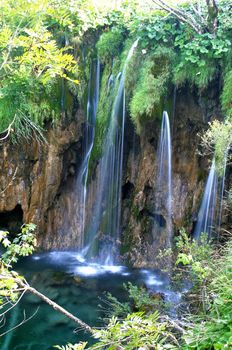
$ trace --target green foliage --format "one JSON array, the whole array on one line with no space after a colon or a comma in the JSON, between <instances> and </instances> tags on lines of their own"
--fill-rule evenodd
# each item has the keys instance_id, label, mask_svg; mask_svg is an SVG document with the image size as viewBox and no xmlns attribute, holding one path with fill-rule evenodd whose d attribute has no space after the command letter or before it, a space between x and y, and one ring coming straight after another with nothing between
<instances>
[{"instance_id":1,"label":"green foliage","mask_svg":"<svg viewBox=\"0 0 232 350\"><path fill-rule=\"evenodd\" d=\"M99 40L96 45L97 51L101 62L105 63L111 60L115 57L119 55L122 48L124 38L122 32L117 28L112 28L107 32L103 33L100 37Z\"/></svg>"},{"instance_id":2,"label":"green foliage","mask_svg":"<svg viewBox=\"0 0 232 350\"><path fill-rule=\"evenodd\" d=\"M230 70L230 71L226 73L223 89L221 97L222 105L223 110L224 110L227 115L232 117L232 70Z\"/></svg>"},{"instance_id":3,"label":"green foliage","mask_svg":"<svg viewBox=\"0 0 232 350\"><path fill-rule=\"evenodd\" d=\"M180 234L176 240L176 247L178 252L177 256L176 265L182 264L183 266L187 265L190 269L191 276L195 283L202 283L209 277L211 273L211 269L209 267L209 263L211 259L212 253L212 247L207 241L207 235L202 234L200 240L198 242L190 238L184 229L181 229Z\"/></svg>"},{"instance_id":4,"label":"green foliage","mask_svg":"<svg viewBox=\"0 0 232 350\"><path fill-rule=\"evenodd\" d=\"M186 82L186 81L202 89L207 87L211 81L217 77L219 73L219 68L225 55L228 53L232 42L227 38L217 36L216 38L213 34L207 33L199 35L190 36L185 32L184 32L176 36L175 41L175 47L180 53L180 59L174 70L174 81L178 86Z\"/></svg>"},{"instance_id":5,"label":"green foliage","mask_svg":"<svg viewBox=\"0 0 232 350\"><path fill-rule=\"evenodd\" d=\"M103 349L115 350L119 348L123 348L128 350L137 349L140 347L144 347L147 349L175 349L170 338L170 342L168 342L169 338L169 333L166 328L166 323L159 323L159 316L158 311L147 316L141 312L139 313L134 313L127 316L124 320L120 321L116 318L112 318L106 328L102 330L98 330L94 331L94 337L100 341L96 344L89 348L94 350L97 346Z\"/></svg>"},{"instance_id":6,"label":"green foliage","mask_svg":"<svg viewBox=\"0 0 232 350\"><path fill-rule=\"evenodd\" d=\"M170 83L171 73L171 63L173 60L173 53L171 50L164 48L160 48L148 55L148 57L145 56L144 61L141 66L139 73L139 77L132 96L130 104L130 114L138 132L140 129L140 124L148 119L150 119L161 115L163 107L163 102L164 98L168 93L168 88Z\"/></svg>"},{"instance_id":7,"label":"green foliage","mask_svg":"<svg viewBox=\"0 0 232 350\"><path fill-rule=\"evenodd\" d=\"M123 318L121 317L126 317L126 315L132 312L131 304L128 302L122 302L120 301L110 293L106 293L105 297L107 298L100 300L107 306L102 306L104 305L100 304L99 307L103 312L104 310L104 320L107 320L112 317L118 317Z\"/></svg>"},{"instance_id":8,"label":"green foliage","mask_svg":"<svg viewBox=\"0 0 232 350\"><path fill-rule=\"evenodd\" d=\"M75 77L77 72L77 64L70 52L70 47L63 44L60 39L64 36L60 32L61 27L70 28L71 23L69 18L64 13L64 7L60 6L58 10L53 2L49 0L43 0L41 4L24 0L17 0L11 4L8 0L3 0L0 6L0 10L2 15L0 23L1 32L0 37L0 75L1 79L0 96L0 131L4 131L12 121L19 121L14 123L11 132L19 136L28 136L31 132L36 133L37 127L31 127L30 123L24 123L25 119L31 121L32 125L43 126L46 120L53 120L59 118L61 94L57 87L62 79L69 80L78 83ZM26 131L22 133L19 126L23 126ZM65 11L68 12L68 6Z\"/></svg>"},{"instance_id":9,"label":"green foliage","mask_svg":"<svg viewBox=\"0 0 232 350\"><path fill-rule=\"evenodd\" d=\"M133 305L133 309L136 310L146 312L151 312L159 306L159 308L162 304L161 300L157 300L151 296L149 292L143 287L139 287L135 285L134 286L131 282L127 282L129 283L123 287L128 291L129 297L132 301Z\"/></svg>"},{"instance_id":10,"label":"green foliage","mask_svg":"<svg viewBox=\"0 0 232 350\"><path fill-rule=\"evenodd\" d=\"M213 349L217 350L228 349L232 347L232 267L232 244L230 241L222 256L214 261L211 266L212 274L212 280L207 287L207 295L210 302L209 307L206 312L203 313L194 317L190 317L191 322L193 323L193 327L187 331L184 337L185 343L182 349L195 349L202 350Z\"/></svg>"},{"instance_id":11,"label":"green foliage","mask_svg":"<svg viewBox=\"0 0 232 350\"><path fill-rule=\"evenodd\" d=\"M124 42L123 52L122 50L119 57L114 58L113 62L109 62L105 64L104 69L101 80L100 87L100 96L98 106L96 123L95 134L94 146L92 151L90 160L89 165L89 174L92 174L94 164L94 160L99 159L100 155L101 156L103 144L108 127L112 111L112 109L116 96L118 89L119 79L119 75L124 68L125 61L129 50L133 42L129 39Z\"/></svg>"},{"instance_id":12,"label":"green foliage","mask_svg":"<svg viewBox=\"0 0 232 350\"><path fill-rule=\"evenodd\" d=\"M230 156L229 150L232 144L232 116L227 118L223 123L215 119L212 123L209 123L209 129L203 134L202 138L202 142L204 153L213 153L215 161L216 168L219 176L223 176L225 166L226 162Z\"/></svg>"},{"instance_id":13,"label":"green foliage","mask_svg":"<svg viewBox=\"0 0 232 350\"><path fill-rule=\"evenodd\" d=\"M125 318L129 314L133 312L141 312L150 313L159 308L159 309L164 306L162 300L156 298L156 294L154 299L147 290L146 288L134 285L130 282L123 285L128 294L129 302L121 302L115 297L110 293L106 293L106 299L102 300L106 306L106 307L99 305L105 313L107 317L107 320L112 317Z\"/></svg>"},{"instance_id":14,"label":"green foliage","mask_svg":"<svg viewBox=\"0 0 232 350\"><path fill-rule=\"evenodd\" d=\"M12 242L9 237L9 233L4 231L0 231L0 241L1 245L5 248L5 253L3 253L0 259L0 305L3 304L5 298L10 298L12 302L15 302L20 294L20 287L19 282L21 278L16 272L12 270L12 264L18 262L19 257L31 255L34 250L36 244L36 240L34 234L36 227L34 224L24 224L21 231Z\"/></svg>"},{"instance_id":15,"label":"green foliage","mask_svg":"<svg viewBox=\"0 0 232 350\"><path fill-rule=\"evenodd\" d=\"M156 49L162 46L168 46L172 47L174 43L174 35L178 30L179 24L175 17L171 15L167 17L163 11L155 10L148 9L139 13L138 7L136 13L132 17L128 25L130 33L134 36L140 38L141 46L145 49Z\"/></svg>"},{"instance_id":16,"label":"green foliage","mask_svg":"<svg viewBox=\"0 0 232 350\"><path fill-rule=\"evenodd\" d=\"M101 80L100 93L100 97L98 106L96 123L95 134L94 146L92 151L90 160L89 165L89 174L91 174L93 170L94 160L98 159L101 155L104 138L108 125L109 120L111 113L111 111L113 104L115 92L115 87L111 88L109 84L109 79L111 75L111 71L112 69L110 64L106 64Z\"/></svg>"},{"instance_id":17,"label":"green foliage","mask_svg":"<svg viewBox=\"0 0 232 350\"><path fill-rule=\"evenodd\" d=\"M9 233L7 232L0 231L0 242L6 249L7 247L6 251L3 255L2 253L1 261L9 267L11 267L12 263L16 263L17 262L19 257L22 256L27 256L32 254L34 250L34 248L36 244L36 240L34 234L35 228L36 230L36 225L32 224L24 224L21 231L12 242L8 239L8 237Z\"/></svg>"},{"instance_id":18,"label":"green foliage","mask_svg":"<svg viewBox=\"0 0 232 350\"><path fill-rule=\"evenodd\" d=\"M92 346L88 347L89 350L99 349L112 350L123 349L132 350L141 348L151 350L178 349L175 345L177 342L174 336L170 334L167 328L167 324L164 322L160 322L158 312L151 313L150 315L145 315L141 312L128 315L125 319L121 321L116 317L112 317L108 325L104 329L94 330L93 336L99 341ZM66 348L62 347L57 348L61 350L65 350L80 349L70 346ZM83 347L83 344L79 345Z\"/></svg>"}]
</instances>

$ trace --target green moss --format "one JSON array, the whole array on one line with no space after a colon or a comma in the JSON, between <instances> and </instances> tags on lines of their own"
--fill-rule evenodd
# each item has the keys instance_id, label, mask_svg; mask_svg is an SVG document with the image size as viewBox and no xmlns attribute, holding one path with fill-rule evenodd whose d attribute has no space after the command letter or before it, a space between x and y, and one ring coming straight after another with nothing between
<instances>
[{"instance_id":1,"label":"green moss","mask_svg":"<svg viewBox=\"0 0 232 350\"><path fill-rule=\"evenodd\" d=\"M118 56L122 48L124 39L121 31L117 28L114 27L107 32L106 32L101 35L99 40L96 45L98 54L101 61L101 62L106 63L104 62L109 62L113 57Z\"/></svg>"},{"instance_id":2,"label":"green moss","mask_svg":"<svg viewBox=\"0 0 232 350\"><path fill-rule=\"evenodd\" d=\"M174 83L178 86L184 85L187 82L191 84L189 85L193 85L201 89L207 88L209 84L217 75L217 65L215 61L216 60L210 60L210 59L206 61L201 61L201 66L194 64L190 62L184 62L184 60L181 60L179 64L178 63L174 69Z\"/></svg>"},{"instance_id":3,"label":"green moss","mask_svg":"<svg viewBox=\"0 0 232 350\"><path fill-rule=\"evenodd\" d=\"M232 116L232 70L230 70L226 75L224 83L223 91L221 97L222 107L226 114L230 116Z\"/></svg>"},{"instance_id":4,"label":"green moss","mask_svg":"<svg viewBox=\"0 0 232 350\"><path fill-rule=\"evenodd\" d=\"M135 86L134 92L130 102L130 114L138 132L140 133L141 123L161 115L163 108L163 102L165 95L167 95L169 86L171 79L171 63L173 59L173 54L171 50L165 48L161 48L144 58L140 57L140 61L144 60L139 72L139 77ZM138 57L136 62L138 62Z\"/></svg>"},{"instance_id":5,"label":"green moss","mask_svg":"<svg viewBox=\"0 0 232 350\"><path fill-rule=\"evenodd\" d=\"M89 175L91 176L93 169L95 160L99 159L101 155L104 138L106 132L113 103L114 89L110 88L108 82L109 84L109 79L111 75L112 68L110 64L107 64L104 69L101 81L100 92L100 97L98 107L95 132L95 137L94 146L92 151L90 160L89 165Z\"/></svg>"},{"instance_id":6,"label":"green moss","mask_svg":"<svg viewBox=\"0 0 232 350\"><path fill-rule=\"evenodd\" d=\"M132 94L134 90L139 77L139 75L138 73L141 67L141 53L139 49L139 47L134 53L134 54L131 58L131 59L128 63L125 74L125 86L127 97L131 97Z\"/></svg>"},{"instance_id":7,"label":"green moss","mask_svg":"<svg viewBox=\"0 0 232 350\"><path fill-rule=\"evenodd\" d=\"M129 225L123 235L122 239L122 243L120 248L120 252L122 256L123 255L131 251L131 249L133 245L133 231L131 227L131 225Z\"/></svg>"}]
</instances>

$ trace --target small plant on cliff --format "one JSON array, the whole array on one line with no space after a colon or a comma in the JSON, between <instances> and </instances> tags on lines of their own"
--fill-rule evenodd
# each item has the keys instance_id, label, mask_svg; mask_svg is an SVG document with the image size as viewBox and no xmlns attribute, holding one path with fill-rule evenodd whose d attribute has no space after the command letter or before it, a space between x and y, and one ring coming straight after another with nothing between
<instances>
[{"instance_id":1,"label":"small plant on cliff","mask_svg":"<svg viewBox=\"0 0 232 350\"><path fill-rule=\"evenodd\" d=\"M207 131L201 137L204 154L210 154L210 153L214 154L215 162L217 171L219 176L223 176L225 170L225 166L228 160L231 156L229 151L232 145L232 116L227 118L224 122L217 120L212 121L214 122L209 123L209 127Z\"/></svg>"}]
</instances>

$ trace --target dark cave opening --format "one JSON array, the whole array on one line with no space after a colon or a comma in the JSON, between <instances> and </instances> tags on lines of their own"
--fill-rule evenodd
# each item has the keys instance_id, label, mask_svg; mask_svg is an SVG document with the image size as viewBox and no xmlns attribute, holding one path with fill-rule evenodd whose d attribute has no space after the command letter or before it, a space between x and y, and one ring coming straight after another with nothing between
<instances>
[{"instance_id":1,"label":"dark cave opening","mask_svg":"<svg viewBox=\"0 0 232 350\"><path fill-rule=\"evenodd\" d=\"M22 208L20 204L17 204L15 208L14 209L10 211L0 212L0 228L1 230L5 230L10 232L10 234L16 234L20 232L21 231L21 227L23 224L23 212Z\"/></svg>"},{"instance_id":2,"label":"dark cave opening","mask_svg":"<svg viewBox=\"0 0 232 350\"><path fill-rule=\"evenodd\" d=\"M165 228L166 226L166 221L164 216L160 214L151 212L152 211L147 210L143 210L142 213L143 214L150 216L159 226L161 228Z\"/></svg>"},{"instance_id":3,"label":"dark cave opening","mask_svg":"<svg viewBox=\"0 0 232 350\"><path fill-rule=\"evenodd\" d=\"M122 198L123 200L126 199L130 198L133 192L134 188L133 182L132 184L130 181L127 181L122 187Z\"/></svg>"}]
</instances>

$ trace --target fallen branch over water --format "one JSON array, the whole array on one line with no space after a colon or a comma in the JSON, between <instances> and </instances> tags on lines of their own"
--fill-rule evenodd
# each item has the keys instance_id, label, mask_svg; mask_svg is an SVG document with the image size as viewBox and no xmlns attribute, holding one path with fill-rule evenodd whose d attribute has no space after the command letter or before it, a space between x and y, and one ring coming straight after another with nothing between
<instances>
[{"instance_id":1,"label":"fallen branch over water","mask_svg":"<svg viewBox=\"0 0 232 350\"><path fill-rule=\"evenodd\" d=\"M17 279L17 284L21 286L27 293L27 291L31 293L39 298L45 302L49 305L54 309L58 311L76 323L82 328L88 332L92 334L93 333L93 329L87 324L75 316L59 305L58 304L47 297L28 284L22 281Z\"/></svg>"},{"instance_id":2,"label":"fallen branch over water","mask_svg":"<svg viewBox=\"0 0 232 350\"><path fill-rule=\"evenodd\" d=\"M23 280L18 277L19 276L15 277L12 273L9 277L9 275L1 275L0 273L0 280L6 280L10 278L15 280L14 281L18 286L15 291L19 292L22 294L21 295L17 301L6 310L0 316L3 316L14 307L15 307L21 298L26 292L30 292L31 293L49 305L55 310L61 313L74 322L80 326L81 328L90 333L93 334L93 330L90 326L74 315L65 309L55 302L50 299L46 296L34 288L29 285L26 280Z\"/></svg>"}]
</instances>

